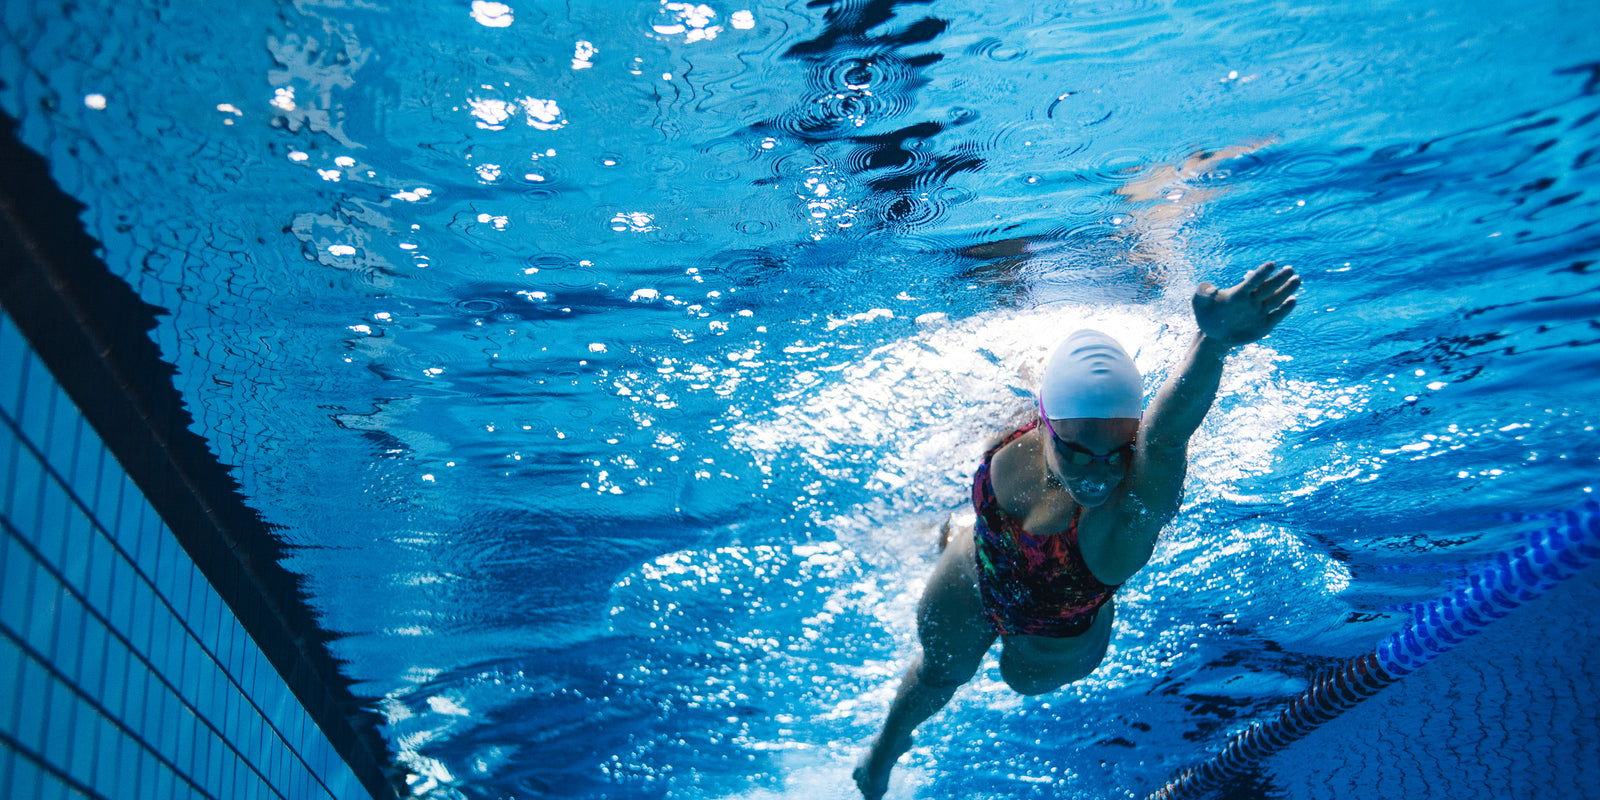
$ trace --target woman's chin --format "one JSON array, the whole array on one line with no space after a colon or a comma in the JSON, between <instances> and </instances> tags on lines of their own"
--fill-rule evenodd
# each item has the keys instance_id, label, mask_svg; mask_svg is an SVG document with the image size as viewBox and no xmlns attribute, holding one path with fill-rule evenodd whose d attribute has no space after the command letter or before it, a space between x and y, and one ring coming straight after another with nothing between
<instances>
[{"instance_id":1,"label":"woman's chin","mask_svg":"<svg viewBox=\"0 0 1600 800\"><path fill-rule=\"evenodd\" d=\"M1067 484L1066 488L1073 499L1077 504L1086 508L1093 508L1104 504L1111 496L1115 488L1115 484L1108 485L1092 484Z\"/></svg>"}]
</instances>

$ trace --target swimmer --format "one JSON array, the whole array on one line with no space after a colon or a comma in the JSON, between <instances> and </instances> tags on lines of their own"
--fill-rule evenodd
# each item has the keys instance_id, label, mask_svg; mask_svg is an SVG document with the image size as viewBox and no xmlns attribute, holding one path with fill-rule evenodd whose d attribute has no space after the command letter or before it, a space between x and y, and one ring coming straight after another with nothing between
<instances>
[{"instance_id":1,"label":"swimmer","mask_svg":"<svg viewBox=\"0 0 1600 800\"><path fill-rule=\"evenodd\" d=\"M1038 393L1038 419L1000 437L982 458L974 477L973 499L976 522L970 533L950 529L948 544L933 571L918 607L919 648L901 681L883 727L855 768L854 779L865 800L878 800L886 793L893 764L911 747L913 730L949 702L955 691L973 677L994 641L1001 640L1000 675L1020 695L1042 695L1089 675L1103 660L1111 637L1115 590L1148 562L1160 532L1179 510L1187 467L1187 444L1216 399L1226 356L1233 348L1262 339L1292 311L1300 281L1292 269L1267 262L1226 290L1203 282L1192 299L1199 332L1184 358L1145 410L1141 377L1130 357L1114 339L1096 331L1080 330L1067 337L1048 358Z\"/></svg>"}]
</instances>

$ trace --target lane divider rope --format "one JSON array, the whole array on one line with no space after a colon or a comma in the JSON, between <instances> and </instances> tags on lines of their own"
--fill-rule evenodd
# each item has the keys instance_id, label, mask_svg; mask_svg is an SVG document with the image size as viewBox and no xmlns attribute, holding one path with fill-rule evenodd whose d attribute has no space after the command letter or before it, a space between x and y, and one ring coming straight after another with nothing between
<instances>
[{"instance_id":1,"label":"lane divider rope","mask_svg":"<svg viewBox=\"0 0 1600 800\"><path fill-rule=\"evenodd\" d=\"M1273 718L1258 722L1231 738L1223 750L1201 764L1187 768L1150 796L1147 800L1176 800L1203 797L1250 771L1259 762L1391 684L1412 673L1518 607L1537 598L1600 559L1600 502L1590 500L1579 508L1552 515L1556 523L1529 536L1525 544L1499 554L1478 567L1454 591L1414 608L1408 623L1369 652L1347 661L1323 676Z\"/></svg>"}]
</instances>

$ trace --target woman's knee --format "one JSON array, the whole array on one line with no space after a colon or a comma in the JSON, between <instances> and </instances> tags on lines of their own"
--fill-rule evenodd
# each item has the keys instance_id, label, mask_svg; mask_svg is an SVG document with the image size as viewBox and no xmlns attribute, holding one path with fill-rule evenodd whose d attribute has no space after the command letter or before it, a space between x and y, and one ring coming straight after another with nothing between
<instances>
[{"instance_id":1,"label":"woman's knee","mask_svg":"<svg viewBox=\"0 0 1600 800\"><path fill-rule=\"evenodd\" d=\"M970 681L976 674L981 664L981 659L965 659L951 658L947 654L942 657L930 657L925 648L919 655L915 669L919 683L933 687L956 688Z\"/></svg>"}]
</instances>

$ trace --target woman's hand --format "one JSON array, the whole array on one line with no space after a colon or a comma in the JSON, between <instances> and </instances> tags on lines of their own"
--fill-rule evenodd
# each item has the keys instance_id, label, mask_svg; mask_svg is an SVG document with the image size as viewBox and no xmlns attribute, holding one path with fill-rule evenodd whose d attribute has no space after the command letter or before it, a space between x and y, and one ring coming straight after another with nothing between
<instances>
[{"instance_id":1,"label":"woman's hand","mask_svg":"<svg viewBox=\"0 0 1600 800\"><path fill-rule=\"evenodd\" d=\"M1271 260L1251 272L1238 284L1222 291L1209 282L1200 284L1193 299L1195 314L1200 329L1206 337L1230 347L1246 344L1263 338L1294 308L1296 301L1293 295L1302 283L1291 267L1278 268Z\"/></svg>"}]
</instances>

